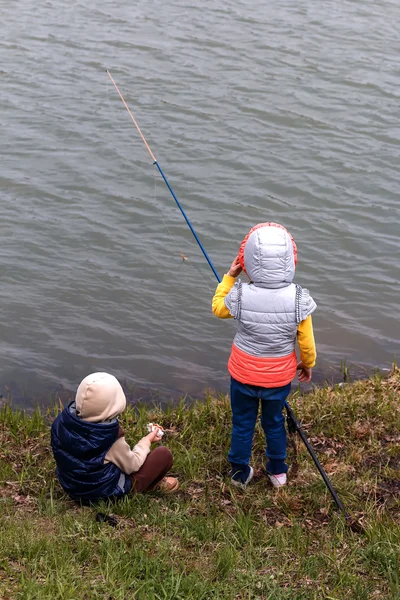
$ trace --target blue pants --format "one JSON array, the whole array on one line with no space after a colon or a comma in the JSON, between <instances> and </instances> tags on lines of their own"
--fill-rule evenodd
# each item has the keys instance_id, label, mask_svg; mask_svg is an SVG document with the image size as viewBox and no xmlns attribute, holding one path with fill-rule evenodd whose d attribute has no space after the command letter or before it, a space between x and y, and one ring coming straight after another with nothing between
<instances>
[{"instance_id":1,"label":"blue pants","mask_svg":"<svg viewBox=\"0 0 400 600\"><path fill-rule=\"evenodd\" d=\"M228 457L232 467L232 472L245 471L250 461L252 450L252 444L259 406L261 399L261 424L266 437L266 456L268 460L266 468L269 473L275 474L286 473L289 467L285 464L286 452L286 437L285 420L282 411L291 388L290 383L283 387L271 388L265 388L241 383L231 377L231 392L232 426L231 447Z\"/></svg>"}]
</instances>

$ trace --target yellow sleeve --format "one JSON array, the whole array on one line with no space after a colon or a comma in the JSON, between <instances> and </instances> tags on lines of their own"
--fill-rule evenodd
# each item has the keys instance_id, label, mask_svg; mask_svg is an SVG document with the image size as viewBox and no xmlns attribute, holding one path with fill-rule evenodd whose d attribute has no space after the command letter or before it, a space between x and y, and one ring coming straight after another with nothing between
<instances>
[{"instance_id":1,"label":"yellow sleeve","mask_svg":"<svg viewBox=\"0 0 400 600\"><path fill-rule=\"evenodd\" d=\"M311 315L310 315L298 325L297 334L297 338L300 351L300 358L303 363L305 367L310 368L314 367L316 360L316 349L313 330L312 319Z\"/></svg>"},{"instance_id":2,"label":"yellow sleeve","mask_svg":"<svg viewBox=\"0 0 400 600\"><path fill-rule=\"evenodd\" d=\"M214 315L220 318L224 319L232 317L228 309L225 305L225 298L233 286L236 280L235 278L225 274L220 284L217 286L215 294L212 301L212 311Z\"/></svg>"}]
</instances>

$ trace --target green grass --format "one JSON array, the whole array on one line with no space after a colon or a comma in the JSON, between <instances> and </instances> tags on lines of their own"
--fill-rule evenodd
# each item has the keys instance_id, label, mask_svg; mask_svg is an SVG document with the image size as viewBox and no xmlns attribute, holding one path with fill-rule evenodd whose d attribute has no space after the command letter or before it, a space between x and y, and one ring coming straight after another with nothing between
<instances>
[{"instance_id":1,"label":"green grass","mask_svg":"<svg viewBox=\"0 0 400 600\"><path fill-rule=\"evenodd\" d=\"M166 442L175 456L174 472L182 482L179 493L166 498L156 493L128 497L115 504L103 503L97 507L81 507L69 501L56 481L49 443L49 429L56 410L29 414L3 406L0 410L0 599L136 599L151 600L193 599L338 600L400 599L400 370L395 370L388 378L377 377L341 387L318 389L305 396L294 395L291 402L343 502L365 527L362 536L347 528L301 442L297 442L298 471L289 472L289 487L278 492L272 490L263 473L264 438L259 427L256 432L253 461L256 471L255 482L244 492L229 487L227 458L230 430L229 401L223 396L167 409L130 408L123 414L122 425L132 445L145 431L145 423L154 419L167 427ZM119 523L115 528L95 520L97 511L115 515ZM289 463L297 462L290 447Z\"/></svg>"}]
</instances>

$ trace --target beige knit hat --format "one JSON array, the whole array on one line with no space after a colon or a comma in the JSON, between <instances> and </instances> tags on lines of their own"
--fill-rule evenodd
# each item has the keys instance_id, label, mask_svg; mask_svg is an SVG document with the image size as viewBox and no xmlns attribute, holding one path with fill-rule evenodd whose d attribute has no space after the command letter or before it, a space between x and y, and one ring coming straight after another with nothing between
<instances>
[{"instance_id":1,"label":"beige knit hat","mask_svg":"<svg viewBox=\"0 0 400 600\"><path fill-rule=\"evenodd\" d=\"M86 421L93 422L100 422L115 418L125 410L126 406L126 398L122 388L118 381L113 375L102 372L98 372L87 376L83 379L78 388L76 395L76 406L77 416Z\"/></svg>"}]
</instances>

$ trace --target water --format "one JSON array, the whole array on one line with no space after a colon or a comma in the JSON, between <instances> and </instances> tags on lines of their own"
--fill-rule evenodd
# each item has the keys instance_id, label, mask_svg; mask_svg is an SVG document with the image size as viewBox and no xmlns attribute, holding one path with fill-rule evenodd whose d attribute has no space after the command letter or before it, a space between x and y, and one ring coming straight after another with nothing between
<instances>
[{"instance_id":1,"label":"water","mask_svg":"<svg viewBox=\"0 0 400 600\"><path fill-rule=\"evenodd\" d=\"M326 374L343 362L388 368L398 350L400 335L398 314L400 221L398 171L400 148L399 101L400 4L396 1L272 1L263 6L246 0L198 3L176 0L166 3L99 0L93 9L80 2L1 1L0 53L0 191L1 213L0 388L27 403L63 387L71 389L92 370L107 370L128 381L136 395L184 393L199 394L207 388L228 389L226 365L235 324L216 320L209 307L216 283L104 70L110 69L220 274L228 268L244 235L257 222L274 219L288 227L300 247L296 281L309 288L319 307L314 319L319 356L317 374Z\"/></svg>"}]
</instances>

